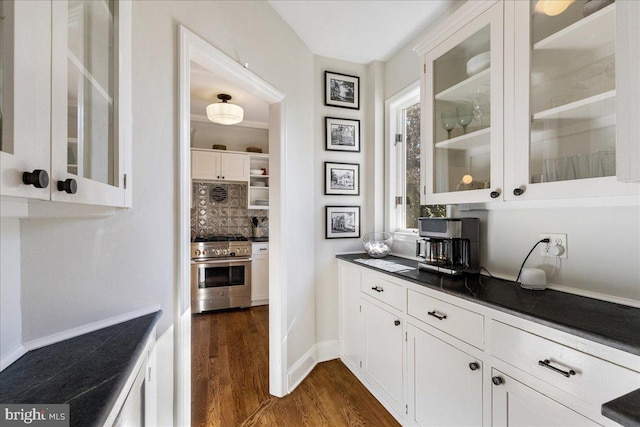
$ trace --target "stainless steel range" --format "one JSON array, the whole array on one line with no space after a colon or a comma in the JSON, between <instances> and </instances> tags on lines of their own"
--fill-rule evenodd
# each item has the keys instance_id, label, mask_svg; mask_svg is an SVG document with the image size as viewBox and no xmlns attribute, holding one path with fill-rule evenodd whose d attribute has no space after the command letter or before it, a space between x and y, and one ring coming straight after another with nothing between
<instances>
[{"instance_id":1,"label":"stainless steel range","mask_svg":"<svg viewBox=\"0 0 640 427\"><path fill-rule=\"evenodd\" d=\"M191 244L191 301L192 313L200 313L204 311L251 306L251 242L241 236L209 236L207 237L194 239Z\"/></svg>"}]
</instances>

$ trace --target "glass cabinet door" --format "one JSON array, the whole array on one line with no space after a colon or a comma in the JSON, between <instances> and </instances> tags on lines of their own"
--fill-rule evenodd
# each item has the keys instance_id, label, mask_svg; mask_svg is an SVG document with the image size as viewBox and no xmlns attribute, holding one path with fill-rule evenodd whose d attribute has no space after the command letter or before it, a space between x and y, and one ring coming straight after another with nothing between
<instances>
[{"instance_id":1,"label":"glass cabinet door","mask_svg":"<svg viewBox=\"0 0 640 427\"><path fill-rule=\"evenodd\" d=\"M56 188L52 193L52 199L79 202L120 206L124 204L123 190L125 185L123 148L125 143L119 130L124 128L121 120L123 111L120 95L123 88L120 70L129 65L122 62L120 28L122 23L120 5L127 3L114 0L69 0L65 2L53 2L53 81L52 166Z\"/></svg>"},{"instance_id":2,"label":"glass cabinet door","mask_svg":"<svg viewBox=\"0 0 640 427\"><path fill-rule=\"evenodd\" d=\"M616 5L615 1L578 1L515 1L515 49L514 53L515 75L514 141L517 145L511 158L513 162L507 198L575 197L615 193L616 157Z\"/></svg>"},{"instance_id":3,"label":"glass cabinet door","mask_svg":"<svg viewBox=\"0 0 640 427\"><path fill-rule=\"evenodd\" d=\"M425 112L423 124L425 139L425 156L428 173L425 179L426 194L422 204L445 203L484 202L499 198L502 185L502 156L503 36L503 5L501 2L494 5L435 48L426 54Z\"/></svg>"}]
</instances>

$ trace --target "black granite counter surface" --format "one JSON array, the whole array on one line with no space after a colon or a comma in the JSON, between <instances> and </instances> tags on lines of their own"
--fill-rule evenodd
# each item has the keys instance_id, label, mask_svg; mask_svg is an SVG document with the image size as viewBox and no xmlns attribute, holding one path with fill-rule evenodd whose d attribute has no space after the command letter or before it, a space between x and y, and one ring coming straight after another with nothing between
<instances>
[{"instance_id":1,"label":"black granite counter surface","mask_svg":"<svg viewBox=\"0 0 640 427\"><path fill-rule=\"evenodd\" d=\"M338 255L337 258L399 278L505 312L541 324L640 356L640 309L604 301L547 289L543 291L524 290L515 282L477 275L455 277L418 270L417 261L395 256L387 256L383 260L417 268L413 270L392 273L357 262L356 259L373 259L365 253ZM602 414L626 426L640 426L640 389L629 394L607 403L602 408Z\"/></svg>"},{"instance_id":2,"label":"black granite counter surface","mask_svg":"<svg viewBox=\"0 0 640 427\"><path fill-rule=\"evenodd\" d=\"M38 349L30 351L0 373L0 402L22 404L70 404L70 426L102 426L116 401L144 348L145 343L162 312L158 311L144 316Z\"/></svg>"}]
</instances>

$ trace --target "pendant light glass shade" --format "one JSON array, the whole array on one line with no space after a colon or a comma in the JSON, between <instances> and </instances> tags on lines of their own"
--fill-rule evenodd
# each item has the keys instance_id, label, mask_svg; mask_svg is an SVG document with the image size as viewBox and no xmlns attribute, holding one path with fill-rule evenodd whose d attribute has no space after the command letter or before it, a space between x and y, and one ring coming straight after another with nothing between
<instances>
[{"instance_id":1,"label":"pendant light glass shade","mask_svg":"<svg viewBox=\"0 0 640 427\"><path fill-rule=\"evenodd\" d=\"M224 125L230 125L240 123L243 119L243 109L237 105L226 102L231 99L231 96L225 94L221 94L217 96L222 102L210 104L206 108L207 117L212 122Z\"/></svg>"}]
</instances>

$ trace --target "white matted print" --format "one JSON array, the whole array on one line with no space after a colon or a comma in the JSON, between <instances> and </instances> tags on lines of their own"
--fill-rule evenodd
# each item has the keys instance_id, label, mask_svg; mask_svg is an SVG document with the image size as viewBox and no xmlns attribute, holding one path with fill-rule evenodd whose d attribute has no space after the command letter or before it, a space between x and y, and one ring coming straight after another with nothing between
<instances>
[{"instance_id":1,"label":"white matted print","mask_svg":"<svg viewBox=\"0 0 640 427\"><path fill-rule=\"evenodd\" d=\"M329 162L325 162L325 195L359 195L359 164L343 163Z\"/></svg>"},{"instance_id":2,"label":"white matted print","mask_svg":"<svg viewBox=\"0 0 640 427\"><path fill-rule=\"evenodd\" d=\"M325 235L326 239L347 238L360 238L360 206L326 206L326 233Z\"/></svg>"},{"instance_id":3,"label":"white matted print","mask_svg":"<svg viewBox=\"0 0 640 427\"><path fill-rule=\"evenodd\" d=\"M359 77L327 71L325 71L325 105L353 109L359 109Z\"/></svg>"},{"instance_id":4,"label":"white matted print","mask_svg":"<svg viewBox=\"0 0 640 427\"><path fill-rule=\"evenodd\" d=\"M326 131L326 138L325 151L339 151L360 152L360 120L342 119L331 117L325 117Z\"/></svg>"}]
</instances>

